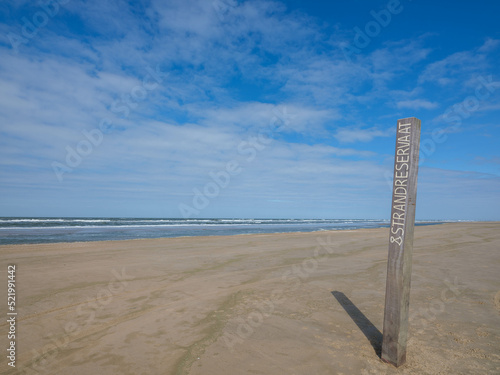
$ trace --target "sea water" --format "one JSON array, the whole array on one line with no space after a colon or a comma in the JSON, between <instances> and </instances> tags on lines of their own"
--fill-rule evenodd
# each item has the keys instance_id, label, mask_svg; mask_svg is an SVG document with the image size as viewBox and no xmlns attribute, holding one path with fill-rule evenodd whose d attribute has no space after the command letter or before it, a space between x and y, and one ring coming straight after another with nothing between
<instances>
[{"instance_id":1,"label":"sea water","mask_svg":"<svg viewBox=\"0 0 500 375\"><path fill-rule=\"evenodd\" d=\"M349 230L363 228L389 227L389 220L364 219L219 219L213 218L197 219L163 218L114 218L40 217L36 218L22 217L1 217L0 222L0 244L20 244L66 242L94 241L193 236L204 236L271 233L304 232L334 230ZM426 222L421 224L437 224L443 221Z\"/></svg>"}]
</instances>

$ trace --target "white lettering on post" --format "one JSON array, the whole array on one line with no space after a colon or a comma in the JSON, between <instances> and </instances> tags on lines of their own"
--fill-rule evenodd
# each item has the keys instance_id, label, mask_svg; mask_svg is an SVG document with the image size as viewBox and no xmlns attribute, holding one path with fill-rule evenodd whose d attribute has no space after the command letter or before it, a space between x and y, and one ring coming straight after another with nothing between
<instances>
[{"instance_id":1,"label":"white lettering on post","mask_svg":"<svg viewBox=\"0 0 500 375\"><path fill-rule=\"evenodd\" d=\"M407 123L405 124L398 124L397 134L396 155L394 182L394 190L392 206L394 210L391 220L391 226L390 230L391 234L390 239L390 243L397 243L400 247L403 243L404 229L408 199L407 192L409 160L410 138L410 131L411 123Z\"/></svg>"}]
</instances>

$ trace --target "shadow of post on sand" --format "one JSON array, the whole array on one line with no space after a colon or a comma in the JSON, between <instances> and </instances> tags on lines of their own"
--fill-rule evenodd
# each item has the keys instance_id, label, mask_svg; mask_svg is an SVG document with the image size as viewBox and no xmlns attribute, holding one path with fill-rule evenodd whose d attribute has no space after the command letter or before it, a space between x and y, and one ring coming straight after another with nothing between
<instances>
[{"instance_id":1,"label":"shadow of post on sand","mask_svg":"<svg viewBox=\"0 0 500 375\"><path fill-rule=\"evenodd\" d=\"M332 296L333 295L348 314L361 331L369 341L374 349L376 354L380 359L381 353L382 339L383 335L372 323L354 304L345 294L339 291L332 291Z\"/></svg>"}]
</instances>

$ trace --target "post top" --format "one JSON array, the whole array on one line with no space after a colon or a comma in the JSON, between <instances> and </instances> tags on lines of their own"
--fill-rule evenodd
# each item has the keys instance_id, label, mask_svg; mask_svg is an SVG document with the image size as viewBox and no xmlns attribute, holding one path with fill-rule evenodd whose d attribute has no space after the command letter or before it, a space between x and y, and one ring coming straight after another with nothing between
<instances>
[{"instance_id":1,"label":"post top","mask_svg":"<svg viewBox=\"0 0 500 375\"><path fill-rule=\"evenodd\" d=\"M421 120L415 117L408 117L406 118L402 118L397 120L400 121L404 121L404 120L408 121L412 121L412 120L420 122Z\"/></svg>"}]
</instances>

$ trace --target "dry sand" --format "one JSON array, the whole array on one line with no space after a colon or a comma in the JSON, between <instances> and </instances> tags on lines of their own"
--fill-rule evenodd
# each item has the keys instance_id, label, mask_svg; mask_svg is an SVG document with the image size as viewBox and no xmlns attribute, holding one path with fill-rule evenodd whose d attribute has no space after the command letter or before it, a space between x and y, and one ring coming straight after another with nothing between
<instances>
[{"instance_id":1,"label":"dry sand","mask_svg":"<svg viewBox=\"0 0 500 375\"><path fill-rule=\"evenodd\" d=\"M0 299L6 312L7 263L17 264L18 321L17 326L17 370L11 371L3 354L0 364L0 374L37 374L104 375L210 374L500 374L500 223L456 223L416 228L410 308L411 313L407 364L397 370L379 359L384 303L388 229L367 229L350 231L232 236L7 246L0 246L2 285ZM7 348L7 324L3 318L0 325L2 348Z\"/></svg>"}]
</instances>

